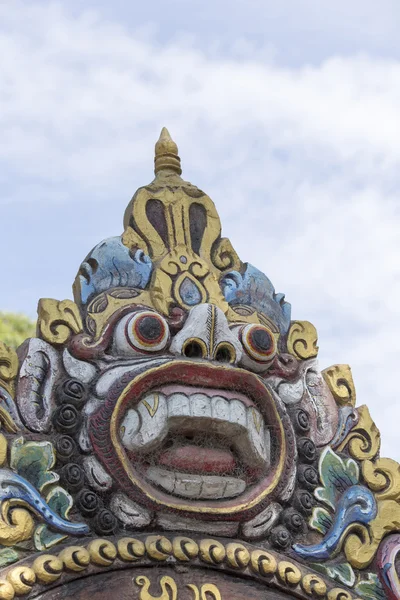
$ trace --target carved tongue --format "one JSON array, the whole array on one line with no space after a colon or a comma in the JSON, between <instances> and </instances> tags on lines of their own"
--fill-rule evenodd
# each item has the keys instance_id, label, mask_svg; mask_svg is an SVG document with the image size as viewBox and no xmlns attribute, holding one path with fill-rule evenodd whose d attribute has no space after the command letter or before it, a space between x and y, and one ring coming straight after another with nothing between
<instances>
[{"instance_id":1,"label":"carved tongue","mask_svg":"<svg viewBox=\"0 0 400 600\"><path fill-rule=\"evenodd\" d=\"M200 473L205 474L209 473L216 474L229 474L234 471L236 464L235 458L231 452L227 450L208 448L204 448L192 445L180 447L167 450L160 455L159 463L164 466L181 471L187 471L191 473Z\"/></svg>"}]
</instances>

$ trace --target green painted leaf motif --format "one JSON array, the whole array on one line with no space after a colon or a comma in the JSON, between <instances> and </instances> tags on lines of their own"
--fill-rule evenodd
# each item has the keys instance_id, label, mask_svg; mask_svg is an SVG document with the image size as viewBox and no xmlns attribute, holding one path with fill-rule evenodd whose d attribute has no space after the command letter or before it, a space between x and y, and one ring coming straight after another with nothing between
<instances>
[{"instance_id":1,"label":"green painted leaf motif","mask_svg":"<svg viewBox=\"0 0 400 600\"><path fill-rule=\"evenodd\" d=\"M341 563L330 565L325 564L321 563L315 563L310 565L316 570L326 575L333 580L337 581L346 586L350 588L354 586L356 578L353 569L349 563Z\"/></svg>"},{"instance_id":2,"label":"green painted leaf motif","mask_svg":"<svg viewBox=\"0 0 400 600\"><path fill-rule=\"evenodd\" d=\"M377 575L372 573L368 573L367 578L361 581L356 585L355 590L359 596L365 600L386 600L386 595Z\"/></svg>"},{"instance_id":3,"label":"green painted leaf motif","mask_svg":"<svg viewBox=\"0 0 400 600\"><path fill-rule=\"evenodd\" d=\"M315 507L309 522L310 527L318 531L323 535L327 533L330 528L332 524L332 518L328 511L324 508L320 507Z\"/></svg>"},{"instance_id":4,"label":"green painted leaf motif","mask_svg":"<svg viewBox=\"0 0 400 600\"><path fill-rule=\"evenodd\" d=\"M34 533L34 542L36 549L40 551L44 551L65 540L68 536L64 534L55 533L50 530L46 525L42 524L37 527Z\"/></svg>"},{"instance_id":5,"label":"green painted leaf motif","mask_svg":"<svg viewBox=\"0 0 400 600\"><path fill-rule=\"evenodd\" d=\"M21 558L20 554L13 548L8 548L2 547L4 548L0 548L0 567L4 567L17 561Z\"/></svg>"},{"instance_id":6,"label":"green painted leaf motif","mask_svg":"<svg viewBox=\"0 0 400 600\"><path fill-rule=\"evenodd\" d=\"M355 583L355 574L350 564L348 563L341 563L327 568L327 572L330 577L335 580L348 587L353 587Z\"/></svg>"},{"instance_id":7,"label":"green painted leaf motif","mask_svg":"<svg viewBox=\"0 0 400 600\"><path fill-rule=\"evenodd\" d=\"M31 483L37 490L42 491L45 486L57 482L59 478L58 474L50 470L55 465L55 454L53 446L50 442L24 442L24 438L20 437L12 443L10 464L11 468Z\"/></svg>"},{"instance_id":8,"label":"green painted leaf motif","mask_svg":"<svg viewBox=\"0 0 400 600\"><path fill-rule=\"evenodd\" d=\"M46 498L48 506L63 518L67 519L71 508L73 504L72 498L68 492L61 487L59 486L53 488Z\"/></svg>"},{"instance_id":9,"label":"green painted leaf motif","mask_svg":"<svg viewBox=\"0 0 400 600\"><path fill-rule=\"evenodd\" d=\"M321 454L319 465L319 469L320 479L323 485L315 490L315 494L316 498L330 507L335 511L337 501L347 488L359 482L359 468L356 462L352 458L343 459L338 455L328 446Z\"/></svg>"},{"instance_id":10,"label":"green painted leaf motif","mask_svg":"<svg viewBox=\"0 0 400 600\"><path fill-rule=\"evenodd\" d=\"M57 486L51 490L46 499L49 506L52 509L58 514L65 519L67 518L73 503L72 497L61 487ZM37 549L41 551L45 550L64 540L67 536L64 534L54 532L46 525L42 524L37 527L34 534L34 542Z\"/></svg>"}]
</instances>

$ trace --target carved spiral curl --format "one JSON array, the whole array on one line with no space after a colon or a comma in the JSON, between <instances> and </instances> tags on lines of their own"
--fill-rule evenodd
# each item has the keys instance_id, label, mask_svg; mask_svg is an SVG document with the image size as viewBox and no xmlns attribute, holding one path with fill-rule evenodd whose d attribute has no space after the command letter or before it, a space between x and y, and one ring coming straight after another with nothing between
<instances>
[{"instance_id":1,"label":"carved spiral curl","mask_svg":"<svg viewBox=\"0 0 400 600\"><path fill-rule=\"evenodd\" d=\"M76 432L79 426L79 412L73 404L62 404L55 412L53 418L53 423L56 430L62 433L70 434Z\"/></svg>"},{"instance_id":2,"label":"carved spiral curl","mask_svg":"<svg viewBox=\"0 0 400 600\"><path fill-rule=\"evenodd\" d=\"M295 586L301 581L302 577L301 571L297 566L292 563L288 561L281 561L278 565L278 569L277 574L282 583Z\"/></svg>"},{"instance_id":3,"label":"carved spiral curl","mask_svg":"<svg viewBox=\"0 0 400 600\"><path fill-rule=\"evenodd\" d=\"M304 462L308 462L312 463L316 459L317 453L316 447L314 443L311 439L305 437L299 439L297 443L298 445L298 449L300 457Z\"/></svg>"},{"instance_id":4,"label":"carved spiral curl","mask_svg":"<svg viewBox=\"0 0 400 600\"><path fill-rule=\"evenodd\" d=\"M1 579L0 582L0 600L13 600L15 596L15 592L13 587L11 583L5 579Z\"/></svg>"},{"instance_id":5,"label":"carved spiral curl","mask_svg":"<svg viewBox=\"0 0 400 600\"><path fill-rule=\"evenodd\" d=\"M310 492L303 490L298 490L295 495L294 500L294 504L297 509L307 515L311 514L314 506L315 502L314 498Z\"/></svg>"},{"instance_id":6,"label":"carved spiral curl","mask_svg":"<svg viewBox=\"0 0 400 600\"><path fill-rule=\"evenodd\" d=\"M263 576L271 576L275 574L278 567L276 558L270 553L266 551L262 550L256 550L251 553L250 564L253 571Z\"/></svg>"},{"instance_id":7,"label":"carved spiral curl","mask_svg":"<svg viewBox=\"0 0 400 600\"><path fill-rule=\"evenodd\" d=\"M313 467L309 465L300 465L298 472L298 479L300 483L308 490L313 491L319 482L319 475L317 470Z\"/></svg>"},{"instance_id":8,"label":"carved spiral curl","mask_svg":"<svg viewBox=\"0 0 400 600\"><path fill-rule=\"evenodd\" d=\"M77 464L73 463L69 463L62 468L61 473L61 481L65 484L69 491L76 492L81 489L84 483L84 474L82 468Z\"/></svg>"},{"instance_id":9,"label":"carved spiral curl","mask_svg":"<svg viewBox=\"0 0 400 600\"><path fill-rule=\"evenodd\" d=\"M235 568L240 569L246 568L250 561L250 553L247 548L243 545L238 543L228 543L226 549L226 554L228 565Z\"/></svg>"},{"instance_id":10,"label":"carved spiral curl","mask_svg":"<svg viewBox=\"0 0 400 600\"><path fill-rule=\"evenodd\" d=\"M328 592L328 600L352 600L352 598L351 594L347 591L343 589L339 588L334 588Z\"/></svg>"},{"instance_id":11,"label":"carved spiral curl","mask_svg":"<svg viewBox=\"0 0 400 600\"><path fill-rule=\"evenodd\" d=\"M301 584L303 589L307 594L321 597L325 596L327 591L327 587L325 583L322 578L316 575L312 574L308 574L303 577Z\"/></svg>"},{"instance_id":12,"label":"carved spiral curl","mask_svg":"<svg viewBox=\"0 0 400 600\"><path fill-rule=\"evenodd\" d=\"M362 462L362 470L363 476L368 486L377 495L375 496L381 500L388 499L394 499L398 500L400 497L400 466L395 460L384 458L375 460L375 462L369 461Z\"/></svg>"},{"instance_id":13,"label":"carved spiral curl","mask_svg":"<svg viewBox=\"0 0 400 600\"><path fill-rule=\"evenodd\" d=\"M76 445L74 441L70 436L66 435L60 435L57 439L55 444L56 452L57 459L61 462L68 462L76 452Z\"/></svg>"},{"instance_id":14,"label":"carved spiral curl","mask_svg":"<svg viewBox=\"0 0 400 600\"><path fill-rule=\"evenodd\" d=\"M326 382L338 405L341 406L349 405L354 407L356 403L356 392L350 366L345 364L341 364L339 365L334 365L323 370L322 374Z\"/></svg>"},{"instance_id":15,"label":"carved spiral curl","mask_svg":"<svg viewBox=\"0 0 400 600\"><path fill-rule=\"evenodd\" d=\"M87 549L83 547L79 546L72 546L67 548L60 552L59 557L62 561L66 569L76 572L82 571L86 569L90 563L90 555Z\"/></svg>"},{"instance_id":16,"label":"carved spiral curl","mask_svg":"<svg viewBox=\"0 0 400 600\"><path fill-rule=\"evenodd\" d=\"M225 559L226 553L225 548L222 543L216 540L210 539L203 539L200 543L200 557L203 561L208 563L215 564L221 563Z\"/></svg>"},{"instance_id":17,"label":"carved spiral curl","mask_svg":"<svg viewBox=\"0 0 400 600\"><path fill-rule=\"evenodd\" d=\"M221 238L214 248L212 255L212 262L217 268L221 270L232 269L239 270L240 266L240 260L233 247L229 239L225 238Z\"/></svg>"},{"instance_id":18,"label":"carved spiral curl","mask_svg":"<svg viewBox=\"0 0 400 600\"><path fill-rule=\"evenodd\" d=\"M32 568L24 565L24 566L15 567L7 574L7 578L14 590L16 595L21 595L29 593L36 581L36 574Z\"/></svg>"},{"instance_id":19,"label":"carved spiral curl","mask_svg":"<svg viewBox=\"0 0 400 600\"><path fill-rule=\"evenodd\" d=\"M384 528L378 528L381 530L374 532L375 536L371 539L371 532L370 534L371 524L368 528L364 525L358 524L349 533L344 543L344 553L349 563L354 567L359 569L363 569L371 563L377 550L379 543L385 532ZM392 515L399 516L399 505L393 501L389 501L388 505L384 506L384 513ZM391 520L387 518L383 518L382 522Z\"/></svg>"},{"instance_id":20,"label":"carved spiral curl","mask_svg":"<svg viewBox=\"0 0 400 600\"><path fill-rule=\"evenodd\" d=\"M36 581L46 584L56 581L61 575L64 568L77 572L85 570L91 563L106 567L110 566L117 557L117 548L110 540L100 539L92 541L86 548L78 546L67 548L57 556L49 555L42 555L35 560L31 568L26 565L14 568L7 574L7 580L0 580L0 600L13 600L15 596L29 593ZM200 541L200 557L207 562L221 562L225 559L229 566L237 568L245 568L249 565L254 572L263 576L271 576L276 574L281 583L294 588L300 583L304 592L311 596L326 597L327 587L323 579L316 574L310 573L303 576L299 568L289 561L278 562L272 554L263 550L255 550L250 553L244 545L232 542L227 544L226 548L217 540L208 539ZM149 556L159 560L165 560L171 553L180 560L189 560L197 557L199 550L198 544L190 538L177 536L171 542L163 536L148 536L146 544L134 538L123 538L118 541L118 555L123 560L137 560L145 555L147 549ZM327 600L352 600L352 596L348 591L341 588L334 588L328 592Z\"/></svg>"},{"instance_id":21,"label":"carved spiral curl","mask_svg":"<svg viewBox=\"0 0 400 600\"><path fill-rule=\"evenodd\" d=\"M138 560L144 556L146 551L145 544L141 541L134 538L123 538L118 541L117 547L119 555L121 559L128 562L132 562Z\"/></svg>"},{"instance_id":22,"label":"carved spiral curl","mask_svg":"<svg viewBox=\"0 0 400 600\"><path fill-rule=\"evenodd\" d=\"M359 420L357 425L353 427L348 436L338 448L340 452L347 446L352 457L360 461L369 460L373 459L378 454L380 446L380 434L378 429L374 423L366 406L362 406L357 409L359 416Z\"/></svg>"},{"instance_id":23,"label":"carved spiral curl","mask_svg":"<svg viewBox=\"0 0 400 600\"><path fill-rule=\"evenodd\" d=\"M281 550L285 550L291 544L292 538L288 530L284 526L280 525L271 530L271 541L273 545L277 548Z\"/></svg>"},{"instance_id":24,"label":"carved spiral curl","mask_svg":"<svg viewBox=\"0 0 400 600\"><path fill-rule=\"evenodd\" d=\"M335 588L327 592L327 585L322 577L314 573L303 574L297 565L287 560L280 561L270 552L260 549L251 551L243 544L230 542L225 545L215 539L202 539L199 544L191 538L180 536L174 537L171 541L160 534L146 537L145 543L135 538L122 538L115 544L106 539L92 540L87 547L73 546L62 550L58 556L44 555L37 557L32 566L23 565L10 570L6 579L0 581L0 600L13 600L15 595L21 595L29 593L36 582L48 584L57 580L64 570L79 572L86 570L90 564L106 567L111 566L117 557L128 562L139 560L147 556L157 561L163 561L172 555L179 560L189 561L198 557L205 562L216 564L224 562L228 566L239 569L244 569L249 566L253 572L263 577L276 577L280 583L290 588L295 588L299 583L304 592L310 596L323 598L327 596L327 600L352 600L353 596L341 588Z\"/></svg>"},{"instance_id":25,"label":"carved spiral curl","mask_svg":"<svg viewBox=\"0 0 400 600\"><path fill-rule=\"evenodd\" d=\"M96 532L102 535L110 535L116 531L117 525L117 521L115 517L112 512L107 509L101 509L96 515L93 521L93 526Z\"/></svg>"},{"instance_id":26,"label":"carved spiral curl","mask_svg":"<svg viewBox=\"0 0 400 600\"><path fill-rule=\"evenodd\" d=\"M296 429L299 434L303 434L308 432L310 428L310 421L308 413L303 409L298 409L295 414L293 419L294 425Z\"/></svg>"},{"instance_id":27,"label":"carved spiral curl","mask_svg":"<svg viewBox=\"0 0 400 600\"><path fill-rule=\"evenodd\" d=\"M12 509L10 501L3 501L0 513L0 543L9 547L26 540L30 539L33 533L35 525L34 521L30 513L27 509L17 507Z\"/></svg>"},{"instance_id":28,"label":"carved spiral curl","mask_svg":"<svg viewBox=\"0 0 400 600\"><path fill-rule=\"evenodd\" d=\"M304 321L293 321L291 325L288 335L287 345L289 353L301 359L309 359L318 355L318 347L317 345L318 337L316 329L310 322Z\"/></svg>"},{"instance_id":29,"label":"carved spiral curl","mask_svg":"<svg viewBox=\"0 0 400 600\"><path fill-rule=\"evenodd\" d=\"M53 299L40 299L38 307L38 322L37 327L41 338L52 344L60 345L65 343L73 333L78 334L83 330L82 322L78 306L71 300L58 301Z\"/></svg>"},{"instance_id":30,"label":"carved spiral curl","mask_svg":"<svg viewBox=\"0 0 400 600\"><path fill-rule=\"evenodd\" d=\"M290 508L285 510L282 516L282 520L284 524L288 529L290 531L294 533L298 533L302 531L305 527L305 522L301 514L295 510Z\"/></svg>"},{"instance_id":31,"label":"carved spiral curl","mask_svg":"<svg viewBox=\"0 0 400 600\"><path fill-rule=\"evenodd\" d=\"M61 576L63 569L63 564L62 560L58 557L53 555L46 554L38 557L34 562L32 566L33 569L39 582L44 583L51 583L57 580Z\"/></svg>"},{"instance_id":32,"label":"carved spiral curl","mask_svg":"<svg viewBox=\"0 0 400 600\"><path fill-rule=\"evenodd\" d=\"M80 407L85 400L86 396L86 389L84 385L78 380L74 379L67 379L58 387L57 392L58 401L61 403L66 403L75 405L76 407Z\"/></svg>"},{"instance_id":33,"label":"carved spiral curl","mask_svg":"<svg viewBox=\"0 0 400 600\"><path fill-rule=\"evenodd\" d=\"M98 510L100 506L100 501L96 493L91 490L84 488L79 493L76 499L76 503L78 508L83 515L89 518L94 516Z\"/></svg>"},{"instance_id":34,"label":"carved spiral curl","mask_svg":"<svg viewBox=\"0 0 400 600\"><path fill-rule=\"evenodd\" d=\"M373 459L379 450L379 448L371 438L368 433L359 430L354 432L348 445L350 454L354 457L361 461L368 459ZM338 447L341 451L342 446Z\"/></svg>"},{"instance_id":35,"label":"carved spiral curl","mask_svg":"<svg viewBox=\"0 0 400 600\"><path fill-rule=\"evenodd\" d=\"M146 540L145 544L148 555L156 560L164 561L171 555L173 550L171 542L165 537L158 535L153 536L149 536Z\"/></svg>"},{"instance_id":36,"label":"carved spiral curl","mask_svg":"<svg viewBox=\"0 0 400 600\"><path fill-rule=\"evenodd\" d=\"M199 553L199 546L195 541L190 538L186 537L175 537L172 543L173 551L173 555L179 560L185 562L197 557Z\"/></svg>"},{"instance_id":37,"label":"carved spiral curl","mask_svg":"<svg viewBox=\"0 0 400 600\"><path fill-rule=\"evenodd\" d=\"M115 545L109 540L100 539L92 541L88 546L87 549L90 555L91 562L97 565L102 566L109 566L113 563L117 556L117 549Z\"/></svg>"}]
</instances>

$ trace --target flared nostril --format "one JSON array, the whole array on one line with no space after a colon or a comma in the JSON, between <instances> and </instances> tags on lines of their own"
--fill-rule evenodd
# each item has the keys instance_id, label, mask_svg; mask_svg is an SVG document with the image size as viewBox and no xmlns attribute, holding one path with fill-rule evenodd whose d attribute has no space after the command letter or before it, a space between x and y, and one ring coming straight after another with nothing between
<instances>
[{"instance_id":1,"label":"flared nostril","mask_svg":"<svg viewBox=\"0 0 400 600\"><path fill-rule=\"evenodd\" d=\"M183 348L182 353L185 357L190 358L205 358L207 353L206 349L200 342L195 340L191 340L186 343Z\"/></svg>"},{"instance_id":2,"label":"flared nostril","mask_svg":"<svg viewBox=\"0 0 400 600\"><path fill-rule=\"evenodd\" d=\"M234 347L227 343L222 343L217 349L215 355L215 361L223 363L234 363L236 358L236 353Z\"/></svg>"}]
</instances>

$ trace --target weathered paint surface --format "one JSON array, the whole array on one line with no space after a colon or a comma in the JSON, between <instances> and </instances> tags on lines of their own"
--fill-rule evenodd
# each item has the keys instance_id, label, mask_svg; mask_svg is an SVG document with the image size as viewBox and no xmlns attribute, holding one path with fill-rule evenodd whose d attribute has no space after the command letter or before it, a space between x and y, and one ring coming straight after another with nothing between
<instances>
[{"instance_id":1,"label":"weathered paint surface","mask_svg":"<svg viewBox=\"0 0 400 600\"><path fill-rule=\"evenodd\" d=\"M14 352L0 344L0 600L17 596L49 598L136 598L140 600L228 600L232 598L325 598L335 600L400 598L397 555L400 547L400 466L379 456L379 434L365 406L356 407L355 388L348 365L335 365L321 372L317 360L317 332L311 322L291 320L291 307L263 273L241 261L228 239L221 237L220 218L210 197L183 179L176 145L164 129L156 147L154 182L137 190L125 212L123 234L100 242L81 263L73 288L75 301L42 299L39 304L38 334Z\"/></svg>"}]
</instances>

